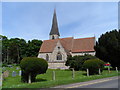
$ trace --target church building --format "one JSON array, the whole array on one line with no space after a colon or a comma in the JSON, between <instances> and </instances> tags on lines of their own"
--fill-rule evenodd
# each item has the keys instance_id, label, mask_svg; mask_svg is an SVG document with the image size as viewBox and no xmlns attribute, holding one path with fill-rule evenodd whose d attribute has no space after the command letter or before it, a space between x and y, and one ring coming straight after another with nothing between
<instances>
[{"instance_id":1,"label":"church building","mask_svg":"<svg viewBox=\"0 0 120 90\"><path fill-rule=\"evenodd\" d=\"M66 69L69 67L65 66L65 62L67 61L67 58L70 54L71 56L80 55L84 55L86 54L95 55L94 44L95 46L95 37L82 38L74 39L74 37L72 37L60 38L60 35L58 27L57 20L56 11L54 10L53 20L52 22L52 26L49 36L49 40L44 40L39 51L38 58L42 58L46 60L47 60L48 64L49 69L50 68L57 69L57 68Z\"/></svg>"}]
</instances>

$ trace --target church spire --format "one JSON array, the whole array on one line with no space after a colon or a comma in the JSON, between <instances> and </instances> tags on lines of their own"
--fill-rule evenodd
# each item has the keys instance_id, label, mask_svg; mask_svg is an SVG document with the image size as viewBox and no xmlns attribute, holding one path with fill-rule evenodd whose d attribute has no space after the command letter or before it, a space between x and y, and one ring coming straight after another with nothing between
<instances>
[{"instance_id":1,"label":"church spire","mask_svg":"<svg viewBox=\"0 0 120 90\"><path fill-rule=\"evenodd\" d=\"M57 9L54 9L54 13L53 17L52 26L50 33L50 39L55 39L59 38L60 34L59 33L57 21L56 10Z\"/></svg>"}]
</instances>

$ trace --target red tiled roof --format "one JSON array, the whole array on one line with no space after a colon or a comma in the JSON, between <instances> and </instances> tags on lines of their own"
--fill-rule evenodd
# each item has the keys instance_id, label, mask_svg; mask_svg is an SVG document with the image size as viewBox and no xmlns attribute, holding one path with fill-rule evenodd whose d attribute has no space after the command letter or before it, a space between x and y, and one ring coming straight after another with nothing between
<instances>
[{"instance_id":1,"label":"red tiled roof","mask_svg":"<svg viewBox=\"0 0 120 90\"><path fill-rule=\"evenodd\" d=\"M94 51L95 39L95 37L89 37L91 38L86 38L74 39L74 42L72 43L74 43L72 48L72 52L83 52L90 51Z\"/></svg>"},{"instance_id":2,"label":"red tiled roof","mask_svg":"<svg viewBox=\"0 0 120 90\"><path fill-rule=\"evenodd\" d=\"M68 38L64 38L49 40L44 40L39 52L41 53L52 52L56 45L58 41L59 40L61 44L67 53L71 52L69 51L74 52L83 52L94 51L95 39L95 37L86 38L74 39L72 38L74 37L70 37Z\"/></svg>"}]
</instances>

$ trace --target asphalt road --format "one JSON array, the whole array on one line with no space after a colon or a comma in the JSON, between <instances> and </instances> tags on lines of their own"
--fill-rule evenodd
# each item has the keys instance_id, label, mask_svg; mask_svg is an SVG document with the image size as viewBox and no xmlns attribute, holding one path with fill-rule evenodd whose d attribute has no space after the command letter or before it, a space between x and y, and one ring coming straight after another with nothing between
<instances>
[{"instance_id":1,"label":"asphalt road","mask_svg":"<svg viewBox=\"0 0 120 90\"><path fill-rule=\"evenodd\" d=\"M88 89L93 88L114 88L112 89L117 88L118 88L118 77L116 76L117 77L112 77L108 78L100 79L90 81L77 83L67 85L63 85L54 87L55 88L64 88L72 90L72 88L90 88Z\"/></svg>"},{"instance_id":2,"label":"asphalt road","mask_svg":"<svg viewBox=\"0 0 120 90\"><path fill-rule=\"evenodd\" d=\"M115 79L110 80L112 79L108 80L110 79L106 80L103 80L103 82L101 81L100 83L98 80L98 84L96 81L96 83L92 82L94 83L88 83L88 85L86 85L75 87L78 88L118 88L118 79L114 78Z\"/></svg>"}]
</instances>

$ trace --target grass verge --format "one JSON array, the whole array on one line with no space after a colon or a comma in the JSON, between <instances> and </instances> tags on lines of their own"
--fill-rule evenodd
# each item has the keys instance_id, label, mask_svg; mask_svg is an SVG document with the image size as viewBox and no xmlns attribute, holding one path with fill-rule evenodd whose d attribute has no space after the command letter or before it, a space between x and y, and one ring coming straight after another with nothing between
<instances>
[{"instance_id":1,"label":"grass verge","mask_svg":"<svg viewBox=\"0 0 120 90\"><path fill-rule=\"evenodd\" d=\"M56 80L54 80L56 81L52 80L52 71L54 71L50 69L49 68L45 74L38 75L36 78L36 82L34 82L30 84L26 83L22 83L21 81L21 77L20 76L12 77L11 74L9 77L5 78L4 82L3 80L3 84L2 88L46 88L53 87L59 85L71 84L72 83L81 82L93 80L103 78L115 76L118 76L118 73L115 71L111 71L110 73L106 70L103 71L102 75L93 75L89 76L89 77L85 75L87 73L83 71L75 71L75 77L76 78L72 79L72 71L66 70L53 70L55 71L56 75ZM13 69L15 71L17 72L19 71L15 69L16 67L12 68L8 68L8 70L10 71L10 75Z\"/></svg>"}]
</instances>

